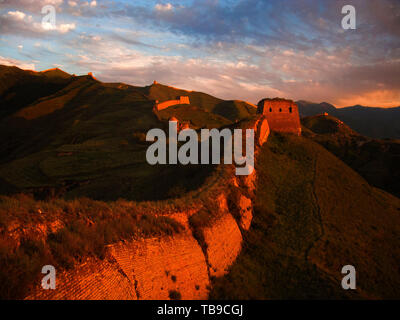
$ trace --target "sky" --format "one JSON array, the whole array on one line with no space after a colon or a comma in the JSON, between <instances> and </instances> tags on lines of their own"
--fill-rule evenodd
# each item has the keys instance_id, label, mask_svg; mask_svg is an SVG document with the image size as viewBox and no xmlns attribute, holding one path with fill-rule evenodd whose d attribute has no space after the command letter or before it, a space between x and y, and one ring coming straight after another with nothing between
<instances>
[{"instance_id":1,"label":"sky","mask_svg":"<svg viewBox=\"0 0 400 320\"><path fill-rule=\"evenodd\" d=\"M150 85L155 79L160 83L185 89L205 92L224 99L237 99L256 103L264 97L280 97L317 102L325 101L340 107L355 105L386 107L400 106L400 0L258 0L135 0L0 0L0 63L38 71L56 67L78 75L92 72L99 80L107 82L122 82L134 85ZM352 4L356 11L356 30L343 30L341 22L343 18L342 6ZM56 9L55 25L43 24L42 7L52 5Z\"/></svg>"}]
</instances>

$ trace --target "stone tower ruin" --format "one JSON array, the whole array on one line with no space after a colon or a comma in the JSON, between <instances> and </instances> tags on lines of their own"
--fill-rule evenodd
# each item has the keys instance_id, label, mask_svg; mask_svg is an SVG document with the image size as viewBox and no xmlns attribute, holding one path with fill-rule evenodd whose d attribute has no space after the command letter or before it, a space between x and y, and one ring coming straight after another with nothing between
<instances>
[{"instance_id":1,"label":"stone tower ruin","mask_svg":"<svg viewBox=\"0 0 400 320\"><path fill-rule=\"evenodd\" d=\"M267 98L262 100L258 103L257 113L265 115L268 121L269 127L271 131L291 133L298 135L301 135L301 130L300 119L297 105L293 101L279 98L271 99Z\"/></svg>"}]
</instances>

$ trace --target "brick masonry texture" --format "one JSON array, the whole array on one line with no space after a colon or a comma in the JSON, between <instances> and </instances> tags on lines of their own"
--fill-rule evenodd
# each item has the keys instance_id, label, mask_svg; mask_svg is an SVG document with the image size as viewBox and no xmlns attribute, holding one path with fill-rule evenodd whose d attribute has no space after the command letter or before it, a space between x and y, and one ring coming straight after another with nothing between
<instances>
[{"instance_id":1,"label":"brick masonry texture","mask_svg":"<svg viewBox=\"0 0 400 320\"><path fill-rule=\"evenodd\" d=\"M206 299L208 294L208 289L209 281L206 261L201 248L195 239L188 232L170 237L145 239L126 244L119 244L111 247L111 254L136 288L137 295L139 299L152 300L164 300L169 299L169 292L173 290L181 294L182 299Z\"/></svg>"},{"instance_id":2,"label":"brick masonry texture","mask_svg":"<svg viewBox=\"0 0 400 320\"><path fill-rule=\"evenodd\" d=\"M212 226L204 229L203 234L207 247L206 251L210 270L210 275L218 277L227 273L229 266L233 263L240 252L242 240L242 236L238 226L235 220L230 213L227 212L221 216L218 220L213 223Z\"/></svg>"}]
</instances>

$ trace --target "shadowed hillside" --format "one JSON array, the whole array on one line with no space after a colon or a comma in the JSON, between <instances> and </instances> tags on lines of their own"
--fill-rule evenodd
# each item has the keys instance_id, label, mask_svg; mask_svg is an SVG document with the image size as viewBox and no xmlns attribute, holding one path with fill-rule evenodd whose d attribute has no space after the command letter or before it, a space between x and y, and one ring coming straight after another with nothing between
<instances>
[{"instance_id":1,"label":"shadowed hillside","mask_svg":"<svg viewBox=\"0 0 400 320\"><path fill-rule=\"evenodd\" d=\"M251 116L255 111L253 107L241 102L227 102L202 93L194 92L189 93L192 104L165 110L159 113L163 121L158 120L153 112L154 100L160 100L174 98L185 91L158 84L143 88L135 87L119 83L111 84L99 82L91 76L71 76L58 69L42 72L24 71L15 67L2 66L0 70L2 104L0 123L0 164L0 189L7 193L14 193L18 191L32 192L39 198L58 196L73 198L80 196L87 196L94 199L115 200L121 197L134 200L150 200L167 198L194 188L200 184L212 169L204 166L150 166L145 159L145 152L149 144L145 139L147 131L153 128L165 128L167 119L173 114L180 120L189 120L193 128L209 128L225 126L233 123L232 118L236 121ZM8 77L14 80L8 82Z\"/></svg>"},{"instance_id":2,"label":"shadowed hillside","mask_svg":"<svg viewBox=\"0 0 400 320\"><path fill-rule=\"evenodd\" d=\"M400 252L397 245L400 225L400 200L383 191L373 188L355 172L334 156L319 145L306 138L274 134L262 149L256 165L258 178L255 213L251 229L244 236L244 247L241 254L225 277L215 280L213 290L210 297L214 299L310 299L361 298L395 298L399 296L400 277L397 271ZM355 265L358 274L356 291L346 291L341 288L341 267L348 264Z\"/></svg>"},{"instance_id":3,"label":"shadowed hillside","mask_svg":"<svg viewBox=\"0 0 400 320\"><path fill-rule=\"evenodd\" d=\"M305 129L304 135L319 143L342 160L365 178L371 184L387 191L397 196L400 196L400 140L383 140L367 138L359 134L350 128L343 122L331 116L313 116L302 119L302 123L308 130Z\"/></svg>"},{"instance_id":4,"label":"shadowed hillside","mask_svg":"<svg viewBox=\"0 0 400 320\"><path fill-rule=\"evenodd\" d=\"M247 118L256 113L256 106L246 102L237 100L226 101L201 92L189 91L179 89L169 86L167 86L157 83L150 86L138 89L142 92L147 95L150 99L163 101L176 99L177 96L188 96L192 105L198 107L204 111L213 113L225 118L230 121L235 122Z\"/></svg>"},{"instance_id":5,"label":"shadowed hillside","mask_svg":"<svg viewBox=\"0 0 400 320\"><path fill-rule=\"evenodd\" d=\"M68 85L73 79L70 75L58 69L54 69L42 72L27 71L14 67L4 66L0 65L0 119L15 112L42 97L53 94Z\"/></svg>"}]
</instances>

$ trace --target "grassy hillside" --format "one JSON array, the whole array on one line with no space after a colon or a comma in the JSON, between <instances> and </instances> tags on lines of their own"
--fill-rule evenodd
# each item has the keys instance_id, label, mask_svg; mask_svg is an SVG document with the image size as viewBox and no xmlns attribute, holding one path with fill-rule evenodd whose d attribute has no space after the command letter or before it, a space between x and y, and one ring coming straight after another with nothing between
<instances>
[{"instance_id":1,"label":"grassy hillside","mask_svg":"<svg viewBox=\"0 0 400 320\"><path fill-rule=\"evenodd\" d=\"M216 128L228 125L233 123L226 118L214 113L207 111L195 106L189 105L176 105L158 112L162 120L169 120L172 116L176 117L180 121L190 122L190 127L195 129L204 128Z\"/></svg>"},{"instance_id":2,"label":"grassy hillside","mask_svg":"<svg viewBox=\"0 0 400 320\"><path fill-rule=\"evenodd\" d=\"M378 189L372 187L354 171L322 147L307 138L273 134L267 144L263 146L256 165L258 180L254 217L250 231L244 234L244 246L241 254L226 277L215 279L211 299L240 299L373 298L395 298L399 296L400 276L397 271L400 252L398 245L400 230L400 200ZM346 291L341 288L341 267L348 264L355 265L357 272L357 291Z\"/></svg>"},{"instance_id":3,"label":"grassy hillside","mask_svg":"<svg viewBox=\"0 0 400 320\"><path fill-rule=\"evenodd\" d=\"M73 80L70 75L58 69L50 70L46 72L35 72L22 70L16 67L9 67L0 65L0 119L17 111L33 102L41 97L50 95L60 90L69 84Z\"/></svg>"},{"instance_id":4,"label":"grassy hillside","mask_svg":"<svg viewBox=\"0 0 400 320\"><path fill-rule=\"evenodd\" d=\"M153 84L153 85L139 89L151 99L161 101L159 102L176 99L179 96L188 96L190 100L190 104L204 111L218 115L234 122L250 117L256 113L256 108L250 104L243 101L234 100L228 101L223 100L201 92L189 91L183 90L160 84Z\"/></svg>"},{"instance_id":5,"label":"grassy hillside","mask_svg":"<svg viewBox=\"0 0 400 320\"><path fill-rule=\"evenodd\" d=\"M0 79L13 78L13 86L1 81L6 98L13 91L13 98L3 99L6 111L0 121L0 191L6 194L14 193L20 191L31 192L38 198L62 196L68 199L83 196L101 200L115 200L121 197L133 200L152 200L172 197L179 192L189 191L201 184L212 169L202 166L149 166L145 159L146 150L149 144L145 140L146 132L152 128L165 128L169 117L173 115L179 119L190 121L193 128L211 128L229 125L233 122L230 118L237 120L251 116L246 110L253 107L241 102L226 102L206 94L195 92L189 94L192 102L191 106L179 106L160 111L161 121L153 114L154 100L172 99L186 92L169 86L158 85L142 88L125 85L120 83L112 84L102 83L89 76L71 76L58 69L38 73L11 67L1 67L0 72ZM215 113L211 110L224 103L224 108ZM36 85L46 88L46 90L36 90Z\"/></svg>"},{"instance_id":6,"label":"grassy hillside","mask_svg":"<svg viewBox=\"0 0 400 320\"><path fill-rule=\"evenodd\" d=\"M397 196L400 196L400 140L381 140L368 138L361 135L349 128L346 124L331 116L313 116L302 119L302 123L305 128L304 134L322 145L363 176L371 184L392 193Z\"/></svg>"},{"instance_id":7,"label":"grassy hillside","mask_svg":"<svg viewBox=\"0 0 400 320\"><path fill-rule=\"evenodd\" d=\"M146 145L135 139L134 132L145 132L150 128L160 126L152 111L152 104L136 92L109 87L87 77L77 77L69 85L53 94L39 99L0 122L2 160L3 164L0 169L1 178L21 190L42 188L55 190L51 192L68 191L72 186L79 187L83 182L87 195L96 198L117 196L110 191L119 189L129 198L129 190L124 189L124 181L130 180L142 182L135 172L140 172L142 176L156 174L145 160Z\"/></svg>"}]
</instances>

